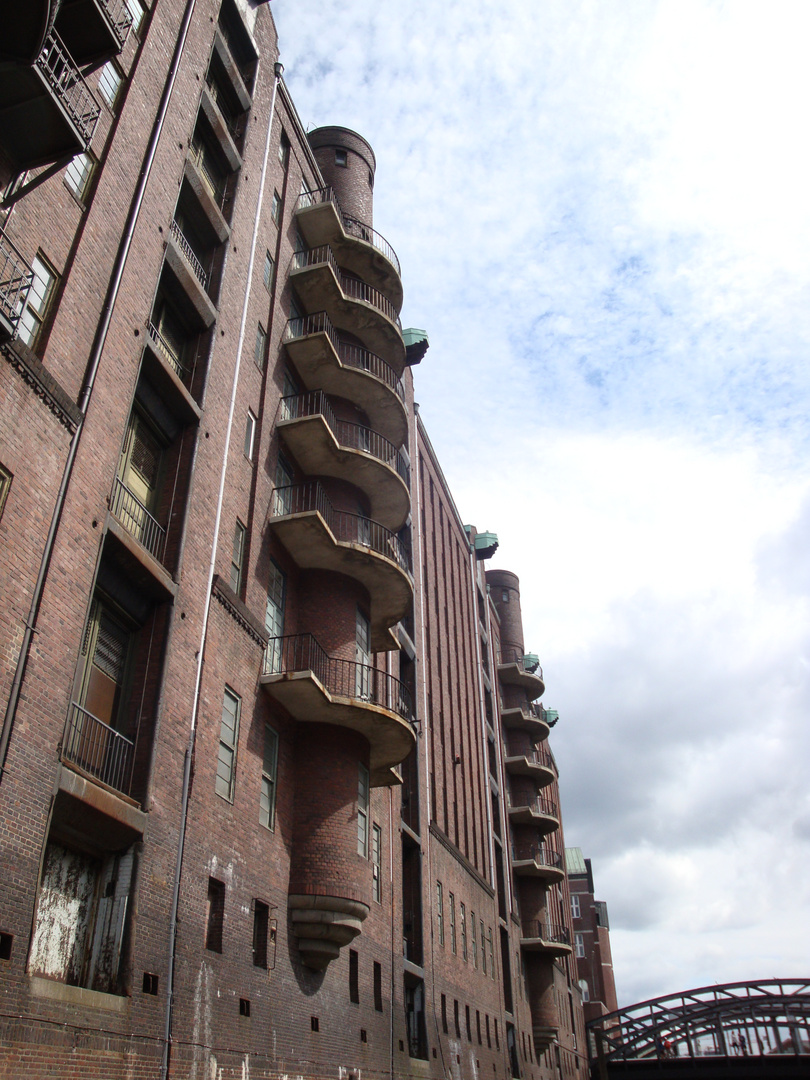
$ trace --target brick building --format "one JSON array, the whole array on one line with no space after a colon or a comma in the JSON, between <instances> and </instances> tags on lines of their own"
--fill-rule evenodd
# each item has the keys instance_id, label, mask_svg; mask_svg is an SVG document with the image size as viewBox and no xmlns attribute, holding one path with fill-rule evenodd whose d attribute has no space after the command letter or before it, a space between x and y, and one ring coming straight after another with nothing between
<instances>
[{"instance_id":1,"label":"brick building","mask_svg":"<svg viewBox=\"0 0 810 1080\"><path fill-rule=\"evenodd\" d=\"M577 976L582 995L586 1022L618 1010L609 934L609 923L606 902L596 901L591 860L584 858L580 848L566 848L565 856L570 892Z\"/></svg>"},{"instance_id":2,"label":"brick building","mask_svg":"<svg viewBox=\"0 0 810 1080\"><path fill-rule=\"evenodd\" d=\"M245 0L34 0L9 20L0 58L0 350L0 533L3 606L0 610L0 810L4 823L0 886L0 1073L39 1077L520 1076L535 1080L584 1075L583 1015L575 976L556 767L545 740L556 717L537 704L545 688L537 657L525 653L517 577L484 567L498 540L462 523L414 404L412 368L426 355L425 333L401 328L402 281L395 251L373 227L374 152L361 136L340 127L304 132L284 83L270 7Z\"/></svg>"}]
</instances>

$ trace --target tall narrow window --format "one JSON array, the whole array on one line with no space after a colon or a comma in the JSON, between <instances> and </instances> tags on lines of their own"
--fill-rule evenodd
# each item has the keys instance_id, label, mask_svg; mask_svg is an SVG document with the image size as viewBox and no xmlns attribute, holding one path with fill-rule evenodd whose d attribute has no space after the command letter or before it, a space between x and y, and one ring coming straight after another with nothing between
<instances>
[{"instance_id":1,"label":"tall narrow window","mask_svg":"<svg viewBox=\"0 0 810 1080\"><path fill-rule=\"evenodd\" d=\"M382 983L382 967L380 963L375 960L373 970L374 998L375 1010L379 1012L383 1012Z\"/></svg>"},{"instance_id":2,"label":"tall narrow window","mask_svg":"<svg viewBox=\"0 0 810 1080\"><path fill-rule=\"evenodd\" d=\"M94 757L106 751L106 739L99 743L91 718L99 720L109 727L117 730L122 709L122 700L133 639L132 627L110 606L97 597L93 603L83 644L84 668L81 679L79 702L84 719L78 728L79 746L71 736L70 750L82 757L76 762L90 768L90 761L84 761L84 755L89 754Z\"/></svg>"},{"instance_id":3,"label":"tall narrow window","mask_svg":"<svg viewBox=\"0 0 810 1080\"><path fill-rule=\"evenodd\" d=\"M492 927L490 927L488 933L488 945L489 955L490 975L491 979L495 980L494 948L493 950L493 934Z\"/></svg>"},{"instance_id":4,"label":"tall narrow window","mask_svg":"<svg viewBox=\"0 0 810 1080\"><path fill-rule=\"evenodd\" d=\"M359 956L356 950L349 950L349 989L350 1003L359 1004Z\"/></svg>"},{"instance_id":5,"label":"tall narrow window","mask_svg":"<svg viewBox=\"0 0 810 1080\"><path fill-rule=\"evenodd\" d=\"M275 481L274 514L278 516L284 516L292 512L292 503L293 495L292 491L293 475L291 468L284 458L279 454L277 462Z\"/></svg>"},{"instance_id":6,"label":"tall narrow window","mask_svg":"<svg viewBox=\"0 0 810 1080\"><path fill-rule=\"evenodd\" d=\"M472 910L470 913L470 920L471 942L473 966L477 971L478 963L477 934L476 931L476 919L475 914Z\"/></svg>"},{"instance_id":7,"label":"tall narrow window","mask_svg":"<svg viewBox=\"0 0 810 1080\"><path fill-rule=\"evenodd\" d=\"M230 587L236 594L240 594L243 577L243 565L246 531L244 524L237 519L234 532L233 546L230 573Z\"/></svg>"},{"instance_id":8,"label":"tall narrow window","mask_svg":"<svg viewBox=\"0 0 810 1080\"><path fill-rule=\"evenodd\" d=\"M123 77L116 64L112 61L108 61L102 68L99 76L98 89L106 104L114 111L119 98L123 81Z\"/></svg>"},{"instance_id":9,"label":"tall narrow window","mask_svg":"<svg viewBox=\"0 0 810 1080\"><path fill-rule=\"evenodd\" d=\"M443 887L441 881L436 881L436 888L437 910L437 919L438 939L439 945L443 947L445 943L444 916L443 905Z\"/></svg>"},{"instance_id":10,"label":"tall narrow window","mask_svg":"<svg viewBox=\"0 0 810 1080\"><path fill-rule=\"evenodd\" d=\"M466 908L463 902L460 905L460 929L461 943L462 959L466 962L468 958L467 927L466 914Z\"/></svg>"},{"instance_id":11,"label":"tall narrow window","mask_svg":"<svg viewBox=\"0 0 810 1080\"><path fill-rule=\"evenodd\" d=\"M145 11L139 0L124 0L132 18L132 31L137 35L141 28L145 17Z\"/></svg>"},{"instance_id":12,"label":"tall narrow window","mask_svg":"<svg viewBox=\"0 0 810 1080\"><path fill-rule=\"evenodd\" d=\"M470 1006L466 1004L465 1009L466 1032L468 1041L472 1042L471 1014Z\"/></svg>"},{"instance_id":13,"label":"tall narrow window","mask_svg":"<svg viewBox=\"0 0 810 1080\"><path fill-rule=\"evenodd\" d=\"M56 273L39 252L32 260L33 281L19 319L18 330L18 337L32 349L36 348L49 307L53 299L58 278Z\"/></svg>"},{"instance_id":14,"label":"tall narrow window","mask_svg":"<svg viewBox=\"0 0 810 1080\"><path fill-rule=\"evenodd\" d=\"M382 897L381 865L382 857L382 831L380 825L374 824L372 827L372 855L373 877L372 883L373 887L373 898L375 902L381 903Z\"/></svg>"},{"instance_id":15,"label":"tall narrow window","mask_svg":"<svg viewBox=\"0 0 810 1080\"><path fill-rule=\"evenodd\" d=\"M265 330L260 322L257 326L254 353L254 357L255 363L260 372L264 370L267 341L267 335Z\"/></svg>"},{"instance_id":16,"label":"tall narrow window","mask_svg":"<svg viewBox=\"0 0 810 1080\"><path fill-rule=\"evenodd\" d=\"M284 615L286 579L283 572L275 561L271 559L265 615L265 628L269 635L265 661L266 674L281 672L284 626Z\"/></svg>"},{"instance_id":17,"label":"tall narrow window","mask_svg":"<svg viewBox=\"0 0 810 1080\"><path fill-rule=\"evenodd\" d=\"M458 1000L454 999L454 1022L455 1034L457 1038L460 1038L461 1033L460 1024L460 1009Z\"/></svg>"},{"instance_id":18,"label":"tall narrow window","mask_svg":"<svg viewBox=\"0 0 810 1080\"><path fill-rule=\"evenodd\" d=\"M575 955L578 958L584 958L585 956L584 934L580 933L574 933Z\"/></svg>"},{"instance_id":19,"label":"tall narrow window","mask_svg":"<svg viewBox=\"0 0 810 1080\"><path fill-rule=\"evenodd\" d=\"M451 950L454 955L457 953L456 923L455 900L455 896L451 891L449 894L449 909L450 931Z\"/></svg>"},{"instance_id":20,"label":"tall narrow window","mask_svg":"<svg viewBox=\"0 0 810 1080\"><path fill-rule=\"evenodd\" d=\"M481 965L483 974L486 975L487 971L486 940L484 922L481 918L480 923L481 957Z\"/></svg>"},{"instance_id":21,"label":"tall narrow window","mask_svg":"<svg viewBox=\"0 0 810 1080\"><path fill-rule=\"evenodd\" d=\"M369 847L369 793L370 781L368 769L361 763L359 767L358 792L358 854L368 859Z\"/></svg>"},{"instance_id":22,"label":"tall narrow window","mask_svg":"<svg viewBox=\"0 0 810 1080\"><path fill-rule=\"evenodd\" d=\"M356 610L355 691L356 697L368 700L371 694L371 682L372 676L370 642L370 620L358 606Z\"/></svg>"},{"instance_id":23,"label":"tall narrow window","mask_svg":"<svg viewBox=\"0 0 810 1080\"><path fill-rule=\"evenodd\" d=\"M74 157L66 169L64 179L67 186L79 200L83 201L87 193L95 164L93 159L88 153L84 152Z\"/></svg>"},{"instance_id":24,"label":"tall narrow window","mask_svg":"<svg viewBox=\"0 0 810 1080\"><path fill-rule=\"evenodd\" d=\"M164 533L156 518L158 498L161 483L164 448L155 430L142 414L134 410L131 415L120 458L117 482L111 505L112 512L122 525L154 555L159 559L162 555Z\"/></svg>"},{"instance_id":25,"label":"tall narrow window","mask_svg":"<svg viewBox=\"0 0 810 1080\"><path fill-rule=\"evenodd\" d=\"M263 273L263 279L265 287L269 293L272 291L275 278L275 262L269 251L266 251Z\"/></svg>"},{"instance_id":26,"label":"tall narrow window","mask_svg":"<svg viewBox=\"0 0 810 1080\"><path fill-rule=\"evenodd\" d=\"M217 794L231 802L233 798L238 733L241 699L227 687L224 692L221 721L216 784Z\"/></svg>"},{"instance_id":27,"label":"tall narrow window","mask_svg":"<svg viewBox=\"0 0 810 1080\"><path fill-rule=\"evenodd\" d=\"M269 908L266 903L256 899L253 903L254 912L253 929L253 965L264 969L268 967Z\"/></svg>"},{"instance_id":28,"label":"tall narrow window","mask_svg":"<svg viewBox=\"0 0 810 1080\"><path fill-rule=\"evenodd\" d=\"M210 951L221 953L223 946L224 907L225 895L225 884L217 879L209 878L208 883L207 903L206 932L205 948Z\"/></svg>"},{"instance_id":29,"label":"tall narrow window","mask_svg":"<svg viewBox=\"0 0 810 1080\"><path fill-rule=\"evenodd\" d=\"M441 1014L442 1030L444 1034L448 1034L447 1009L447 1005L445 993L441 993Z\"/></svg>"},{"instance_id":30,"label":"tall narrow window","mask_svg":"<svg viewBox=\"0 0 810 1080\"><path fill-rule=\"evenodd\" d=\"M1 519L13 477L11 472L0 464L0 517Z\"/></svg>"},{"instance_id":31,"label":"tall narrow window","mask_svg":"<svg viewBox=\"0 0 810 1080\"><path fill-rule=\"evenodd\" d=\"M269 724L265 723L260 801L260 824L272 830L275 825L275 818L278 748L278 734Z\"/></svg>"},{"instance_id":32,"label":"tall narrow window","mask_svg":"<svg viewBox=\"0 0 810 1080\"><path fill-rule=\"evenodd\" d=\"M278 224L281 212L281 199L278 192L274 190L271 206L271 215L275 223Z\"/></svg>"},{"instance_id":33,"label":"tall narrow window","mask_svg":"<svg viewBox=\"0 0 810 1080\"><path fill-rule=\"evenodd\" d=\"M254 459L253 458L257 419L252 410L248 410L245 433L244 444L244 454L250 460Z\"/></svg>"},{"instance_id":34,"label":"tall narrow window","mask_svg":"<svg viewBox=\"0 0 810 1080\"><path fill-rule=\"evenodd\" d=\"M290 143L288 137L282 129L278 149L278 160L282 167L286 170L289 161L290 147Z\"/></svg>"},{"instance_id":35,"label":"tall narrow window","mask_svg":"<svg viewBox=\"0 0 810 1080\"><path fill-rule=\"evenodd\" d=\"M580 910L580 897L575 894L570 895L571 907L571 911L573 919L578 919L581 917Z\"/></svg>"}]
</instances>

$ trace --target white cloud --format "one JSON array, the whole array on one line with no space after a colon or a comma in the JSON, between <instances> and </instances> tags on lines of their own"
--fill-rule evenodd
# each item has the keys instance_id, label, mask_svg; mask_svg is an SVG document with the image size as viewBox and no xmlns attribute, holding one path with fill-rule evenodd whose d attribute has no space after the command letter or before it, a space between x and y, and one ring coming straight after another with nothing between
<instances>
[{"instance_id":1,"label":"white cloud","mask_svg":"<svg viewBox=\"0 0 810 1080\"><path fill-rule=\"evenodd\" d=\"M364 133L376 151L375 223L401 255L406 293L404 323L426 328L432 347L416 373L417 400L462 514L501 537L496 561L520 575L527 646L542 654L550 705L562 714L552 742L561 767L567 839L593 858L597 887L613 915L613 951L621 1002L718 981L794 975L810 961L804 928L809 891L810 802L806 780L810 692L810 486L806 480L810 407L810 153L804 133L810 74L804 53L810 15L805 3L761 0L506 0L493 7L427 0L396 6L363 0L273 4L288 83L306 124L342 124Z\"/></svg>"}]
</instances>

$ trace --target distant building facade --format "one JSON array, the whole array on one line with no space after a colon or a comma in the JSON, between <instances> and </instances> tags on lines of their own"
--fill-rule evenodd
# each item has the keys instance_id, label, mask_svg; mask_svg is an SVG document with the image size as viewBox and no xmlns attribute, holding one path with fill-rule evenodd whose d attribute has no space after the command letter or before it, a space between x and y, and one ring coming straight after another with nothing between
<instances>
[{"instance_id":1,"label":"distant building facade","mask_svg":"<svg viewBox=\"0 0 810 1080\"><path fill-rule=\"evenodd\" d=\"M578 980L583 999L586 1022L617 1010L618 1006L611 953L607 904L595 899L591 859L584 859L581 848L566 848L565 855L571 900L574 949Z\"/></svg>"},{"instance_id":2,"label":"distant building facade","mask_svg":"<svg viewBox=\"0 0 810 1080\"><path fill-rule=\"evenodd\" d=\"M7 19L0 68L0 526L0 706L0 811L4 825L0 865L0 1073L30 1077L132 1078L521 1077L532 1080L585 1076L584 1020L577 980L556 765L546 740L556 716L537 704L545 688L538 658L524 651L519 585L513 573L484 570L498 539L463 525L414 403L412 370L428 349L425 333L401 327L402 278L395 250L372 226L376 157L364 137L338 126L305 133L283 80L270 7L243 0L32 0Z\"/></svg>"}]
</instances>

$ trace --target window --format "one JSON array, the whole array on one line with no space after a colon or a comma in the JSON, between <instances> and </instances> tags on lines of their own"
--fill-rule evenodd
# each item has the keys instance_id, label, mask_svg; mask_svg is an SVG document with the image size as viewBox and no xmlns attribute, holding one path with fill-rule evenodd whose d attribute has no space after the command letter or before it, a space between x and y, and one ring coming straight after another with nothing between
<instances>
[{"instance_id":1,"label":"window","mask_svg":"<svg viewBox=\"0 0 810 1080\"><path fill-rule=\"evenodd\" d=\"M267 970L268 964L269 914L269 905L257 899L253 903L253 965Z\"/></svg>"},{"instance_id":2,"label":"window","mask_svg":"<svg viewBox=\"0 0 810 1080\"><path fill-rule=\"evenodd\" d=\"M106 775L107 738L102 739L93 718L114 729L120 728L125 685L134 637L132 626L107 602L97 597L93 602L83 643L84 667L80 678L79 701L81 715L76 717L65 750L72 761L104 779Z\"/></svg>"},{"instance_id":3,"label":"window","mask_svg":"<svg viewBox=\"0 0 810 1080\"><path fill-rule=\"evenodd\" d=\"M494 952L493 947L493 932L490 926L488 934L489 963L490 965L490 976L494 981L495 977Z\"/></svg>"},{"instance_id":4,"label":"window","mask_svg":"<svg viewBox=\"0 0 810 1080\"><path fill-rule=\"evenodd\" d=\"M578 895L572 894L570 898L571 904L572 917L578 920L581 916L580 909L580 899Z\"/></svg>"},{"instance_id":5,"label":"window","mask_svg":"<svg viewBox=\"0 0 810 1080\"><path fill-rule=\"evenodd\" d=\"M111 110L114 110L119 97L123 81L123 76L113 61L108 61L101 70L99 78L98 88L104 100Z\"/></svg>"},{"instance_id":6,"label":"window","mask_svg":"<svg viewBox=\"0 0 810 1080\"><path fill-rule=\"evenodd\" d=\"M64 177L65 183L79 201L83 201L88 190L90 181L95 165L94 159L87 153L83 152L75 156L67 167Z\"/></svg>"},{"instance_id":7,"label":"window","mask_svg":"<svg viewBox=\"0 0 810 1080\"><path fill-rule=\"evenodd\" d=\"M441 993L441 1014L442 1030L444 1034L448 1034L447 1011L447 1005L445 993Z\"/></svg>"},{"instance_id":8,"label":"window","mask_svg":"<svg viewBox=\"0 0 810 1080\"><path fill-rule=\"evenodd\" d=\"M275 484L274 515L279 516L284 516L292 512L293 492L292 493L293 478L292 469L280 453L279 455L276 469Z\"/></svg>"},{"instance_id":9,"label":"window","mask_svg":"<svg viewBox=\"0 0 810 1080\"><path fill-rule=\"evenodd\" d=\"M480 920L481 957L481 961L482 971L485 976L487 973L486 940L485 931L483 920Z\"/></svg>"},{"instance_id":10,"label":"window","mask_svg":"<svg viewBox=\"0 0 810 1080\"><path fill-rule=\"evenodd\" d=\"M471 911L470 917L471 942L473 966L477 971L478 963L478 955L475 913Z\"/></svg>"},{"instance_id":11,"label":"window","mask_svg":"<svg viewBox=\"0 0 810 1080\"><path fill-rule=\"evenodd\" d=\"M468 1041L472 1042L471 1014L470 1006L466 1004L465 1009L466 1031Z\"/></svg>"},{"instance_id":12,"label":"window","mask_svg":"<svg viewBox=\"0 0 810 1080\"><path fill-rule=\"evenodd\" d=\"M217 879L209 878L208 884L205 949L222 954L224 914L225 884Z\"/></svg>"},{"instance_id":13,"label":"window","mask_svg":"<svg viewBox=\"0 0 810 1080\"><path fill-rule=\"evenodd\" d=\"M492 1047L490 1024L490 1019L489 1014L485 1014L485 1024L487 1044L488 1048Z\"/></svg>"},{"instance_id":14,"label":"window","mask_svg":"<svg viewBox=\"0 0 810 1080\"><path fill-rule=\"evenodd\" d=\"M343 149L336 149L335 154L335 165L342 167L347 167L347 151Z\"/></svg>"},{"instance_id":15,"label":"window","mask_svg":"<svg viewBox=\"0 0 810 1080\"><path fill-rule=\"evenodd\" d=\"M455 899L454 895L451 891L449 894L449 910L450 930L451 950L454 956L457 952L456 925L455 904Z\"/></svg>"},{"instance_id":16,"label":"window","mask_svg":"<svg viewBox=\"0 0 810 1080\"><path fill-rule=\"evenodd\" d=\"M227 687L224 692L222 711L216 781L216 793L229 801L233 800L238 733L241 699Z\"/></svg>"},{"instance_id":17,"label":"window","mask_svg":"<svg viewBox=\"0 0 810 1080\"><path fill-rule=\"evenodd\" d=\"M265 616L265 628L268 632L270 639L268 643L265 659L265 670L267 674L281 672L284 624L285 589L286 583L285 575L276 562L271 558Z\"/></svg>"},{"instance_id":18,"label":"window","mask_svg":"<svg viewBox=\"0 0 810 1080\"><path fill-rule=\"evenodd\" d=\"M466 962L468 958L467 937L467 932L466 909L464 902L460 903L460 929L462 956L463 960Z\"/></svg>"},{"instance_id":19,"label":"window","mask_svg":"<svg viewBox=\"0 0 810 1080\"><path fill-rule=\"evenodd\" d=\"M237 519L234 534L232 556L230 571L230 587L236 594L240 593L242 584L244 551L246 534L246 529L243 523Z\"/></svg>"},{"instance_id":20,"label":"window","mask_svg":"<svg viewBox=\"0 0 810 1080\"><path fill-rule=\"evenodd\" d=\"M278 224L281 212L281 199L278 192L274 191L271 204L271 215L274 222Z\"/></svg>"},{"instance_id":21,"label":"window","mask_svg":"<svg viewBox=\"0 0 810 1080\"><path fill-rule=\"evenodd\" d=\"M290 142L284 131L282 129L278 149L278 160L282 167L286 170L289 161L290 147Z\"/></svg>"},{"instance_id":22,"label":"window","mask_svg":"<svg viewBox=\"0 0 810 1080\"><path fill-rule=\"evenodd\" d=\"M585 958L584 934L580 933L575 933L574 937L575 947L575 956L578 958Z\"/></svg>"},{"instance_id":23,"label":"window","mask_svg":"<svg viewBox=\"0 0 810 1080\"><path fill-rule=\"evenodd\" d=\"M269 724L265 723L260 801L260 824L272 830L275 824L278 746L278 734Z\"/></svg>"},{"instance_id":24,"label":"window","mask_svg":"<svg viewBox=\"0 0 810 1080\"><path fill-rule=\"evenodd\" d=\"M358 854L368 859L369 833L369 770L361 763L359 767L358 792Z\"/></svg>"},{"instance_id":25,"label":"window","mask_svg":"<svg viewBox=\"0 0 810 1080\"><path fill-rule=\"evenodd\" d=\"M265 358L267 343L267 335L263 326L259 323L257 327L254 351L254 361L259 371L264 371Z\"/></svg>"},{"instance_id":26,"label":"window","mask_svg":"<svg viewBox=\"0 0 810 1080\"><path fill-rule=\"evenodd\" d=\"M460 1024L460 1013L458 1000L454 1000L454 1020L455 1034L457 1038L460 1038L461 1033Z\"/></svg>"},{"instance_id":27,"label":"window","mask_svg":"<svg viewBox=\"0 0 810 1080\"><path fill-rule=\"evenodd\" d=\"M369 700L371 693L371 684L372 674L370 644L370 620L358 606L356 612L355 685L355 696L364 700Z\"/></svg>"},{"instance_id":28,"label":"window","mask_svg":"<svg viewBox=\"0 0 810 1080\"><path fill-rule=\"evenodd\" d=\"M381 865L382 831L380 825L374 824L372 828L372 853L373 875L373 898L375 902L381 903L382 898Z\"/></svg>"},{"instance_id":29,"label":"window","mask_svg":"<svg viewBox=\"0 0 810 1080\"><path fill-rule=\"evenodd\" d=\"M269 251L266 251L263 273L263 278L265 287L268 292L272 291L275 278L275 262Z\"/></svg>"},{"instance_id":30,"label":"window","mask_svg":"<svg viewBox=\"0 0 810 1080\"><path fill-rule=\"evenodd\" d=\"M164 447L155 430L144 415L134 410L131 415L119 463L118 480L111 506L112 512L122 525L156 557L161 557L164 534L155 517L161 481Z\"/></svg>"},{"instance_id":31,"label":"window","mask_svg":"<svg viewBox=\"0 0 810 1080\"><path fill-rule=\"evenodd\" d=\"M39 252L32 260L33 281L19 319L18 334L21 340L31 348L35 350L50 305L53 299L58 277L55 271L47 263Z\"/></svg>"},{"instance_id":32,"label":"window","mask_svg":"<svg viewBox=\"0 0 810 1080\"><path fill-rule=\"evenodd\" d=\"M436 885L437 907L437 915L438 937L439 945L443 947L445 942L443 902L443 887L441 882L437 880Z\"/></svg>"},{"instance_id":33,"label":"window","mask_svg":"<svg viewBox=\"0 0 810 1080\"><path fill-rule=\"evenodd\" d=\"M493 1017L494 1027L494 1034L496 1049L500 1049L498 1019Z\"/></svg>"},{"instance_id":34,"label":"window","mask_svg":"<svg viewBox=\"0 0 810 1080\"><path fill-rule=\"evenodd\" d=\"M136 35L141 28L145 17L145 11L139 0L125 0L128 9L132 17L132 30Z\"/></svg>"},{"instance_id":35,"label":"window","mask_svg":"<svg viewBox=\"0 0 810 1080\"><path fill-rule=\"evenodd\" d=\"M349 989L350 1003L359 1004L359 956L356 950L349 950Z\"/></svg>"},{"instance_id":36,"label":"window","mask_svg":"<svg viewBox=\"0 0 810 1080\"><path fill-rule=\"evenodd\" d=\"M253 460L254 445L257 421L256 416L248 409L245 433L244 444L244 454L249 460Z\"/></svg>"},{"instance_id":37,"label":"window","mask_svg":"<svg viewBox=\"0 0 810 1080\"><path fill-rule=\"evenodd\" d=\"M0 518L2 518L4 508L13 477L11 473L0 464Z\"/></svg>"},{"instance_id":38,"label":"window","mask_svg":"<svg viewBox=\"0 0 810 1080\"><path fill-rule=\"evenodd\" d=\"M477 1041L479 1045L482 1045L482 1035L481 1020L480 1011L476 1009L476 1021Z\"/></svg>"},{"instance_id":39,"label":"window","mask_svg":"<svg viewBox=\"0 0 810 1080\"><path fill-rule=\"evenodd\" d=\"M586 979L581 979L578 984L580 990L583 1003L590 1001L589 991L589 987Z\"/></svg>"},{"instance_id":40,"label":"window","mask_svg":"<svg viewBox=\"0 0 810 1080\"><path fill-rule=\"evenodd\" d=\"M380 963L375 960L373 970L374 998L375 1010L379 1012L383 1012L382 985L382 967Z\"/></svg>"}]
</instances>

